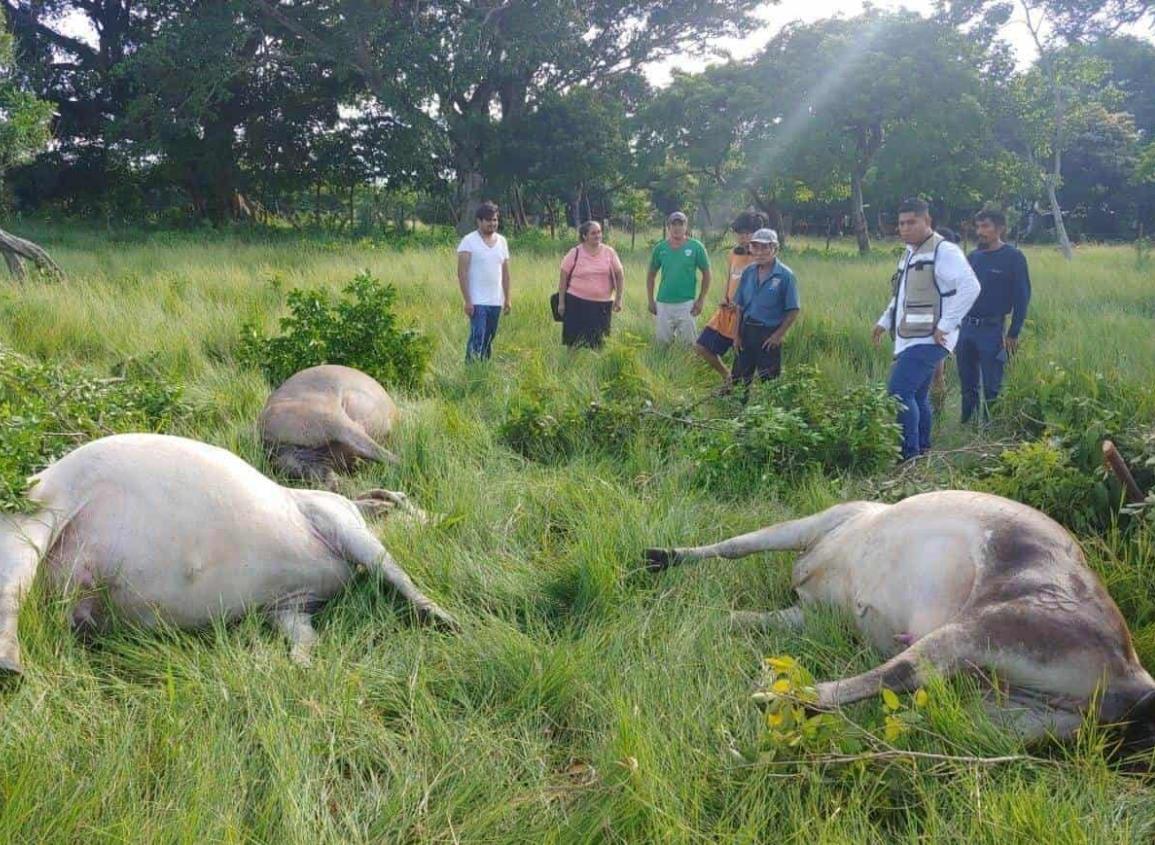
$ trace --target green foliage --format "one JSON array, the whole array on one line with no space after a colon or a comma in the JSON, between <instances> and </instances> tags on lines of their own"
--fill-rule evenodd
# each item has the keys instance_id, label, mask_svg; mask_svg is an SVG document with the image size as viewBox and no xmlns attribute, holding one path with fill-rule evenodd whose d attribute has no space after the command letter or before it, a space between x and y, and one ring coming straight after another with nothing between
<instances>
[{"instance_id":1,"label":"green foliage","mask_svg":"<svg viewBox=\"0 0 1155 845\"><path fill-rule=\"evenodd\" d=\"M665 448L677 433L666 421L649 413L654 392L652 376L640 362L635 350L620 343L613 343L598 357L598 395L589 402L569 393L554 379L543 376L526 378L499 430L500 440L520 455L534 461L550 464L568 461L581 451L619 457L638 444L640 437L653 448Z\"/></svg>"},{"instance_id":2,"label":"green foliage","mask_svg":"<svg viewBox=\"0 0 1155 845\"><path fill-rule=\"evenodd\" d=\"M838 391L812 366L791 367L780 379L753 386L749 402L732 419L712 421L713 426L697 429L691 437L699 480L712 489L738 494L777 488L810 472L867 474L893 464L900 454L895 402L880 385L859 384Z\"/></svg>"},{"instance_id":3,"label":"green foliage","mask_svg":"<svg viewBox=\"0 0 1155 845\"><path fill-rule=\"evenodd\" d=\"M148 372L137 361L121 369L121 374L110 378L97 378L83 371L33 363L0 345L0 511L26 508L26 478L88 440L117 432L166 431L190 415L190 408L184 401L179 387Z\"/></svg>"},{"instance_id":4,"label":"green foliage","mask_svg":"<svg viewBox=\"0 0 1155 845\"><path fill-rule=\"evenodd\" d=\"M0 181L9 167L39 151L49 140L49 122L53 113L52 105L37 98L18 83L15 75L13 37L7 30L5 13L0 12Z\"/></svg>"},{"instance_id":5,"label":"green foliage","mask_svg":"<svg viewBox=\"0 0 1155 845\"><path fill-rule=\"evenodd\" d=\"M765 711L766 731L762 738L759 759L776 761L820 759L828 755L856 755L868 750L892 749L912 731L925 723L924 711L930 702L930 694L920 687L906 703L892 690L882 687L880 694L883 723L881 737L835 713L813 712L819 697L813 676L796 658L786 654L764 659L759 691L752 697Z\"/></svg>"},{"instance_id":6,"label":"green foliage","mask_svg":"<svg viewBox=\"0 0 1155 845\"><path fill-rule=\"evenodd\" d=\"M1107 487L1099 473L1092 474L1073 466L1070 451L1053 439L1028 442L1002 452L997 466L982 485L989 491L1034 507L1074 530L1086 530L1102 526L1104 519L1109 517L1111 502Z\"/></svg>"},{"instance_id":7,"label":"green foliage","mask_svg":"<svg viewBox=\"0 0 1155 845\"><path fill-rule=\"evenodd\" d=\"M286 298L291 314L280 320L281 335L269 339L253 322L244 325L238 356L242 363L260 368L270 383L276 386L300 370L322 364L339 364L359 369L387 386L412 387L420 383L428 364L431 352L429 340L415 329L401 328L393 309L396 293L393 286L381 283L365 270L343 289L343 297L335 300L323 289L293 289Z\"/></svg>"}]
</instances>

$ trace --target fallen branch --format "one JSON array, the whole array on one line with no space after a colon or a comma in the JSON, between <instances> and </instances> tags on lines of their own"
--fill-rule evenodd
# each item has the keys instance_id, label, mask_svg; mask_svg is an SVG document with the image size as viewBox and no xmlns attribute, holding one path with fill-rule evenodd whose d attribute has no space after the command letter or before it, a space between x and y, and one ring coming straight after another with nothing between
<instances>
[{"instance_id":1,"label":"fallen branch","mask_svg":"<svg viewBox=\"0 0 1155 845\"><path fill-rule=\"evenodd\" d=\"M61 279L65 277L63 271L43 248L28 240L20 238L0 229L0 249L11 275L19 281L23 281L27 276L23 263L24 258L31 261L41 270Z\"/></svg>"},{"instance_id":2,"label":"fallen branch","mask_svg":"<svg viewBox=\"0 0 1155 845\"><path fill-rule=\"evenodd\" d=\"M847 764L862 761L907 759L926 760L938 763L953 763L971 765L1000 765L1015 762L1029 762L1033 763L1050 762L1046 759L1024 754L1007 755L992 757L941 754L895 749L888 749L854 754L838 754L810 756L794 760L767 760L759 761L754 765L784 766L797 764L801 762L808 764Z\"/></svg>"}]
</instances>

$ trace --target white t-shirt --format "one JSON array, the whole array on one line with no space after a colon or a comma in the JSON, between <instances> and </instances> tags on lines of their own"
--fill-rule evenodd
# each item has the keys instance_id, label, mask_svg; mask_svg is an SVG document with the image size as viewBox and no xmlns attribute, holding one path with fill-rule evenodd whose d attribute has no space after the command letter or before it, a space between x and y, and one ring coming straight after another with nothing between
<instances>
[{"instance_id":1,"label":"white t-shirt","mask_svg":"<svg viewBox=\"0 0 1155 845\"><path fill-rule=\"evenodd\" d=\"M470 301L473 305L500 306L504 304L504 297L502 287L502 266L509 258L509 252L506 240L502 235L495 233L495 239L492 246L487 245L479 232L475 230L463 238L457 249L458 253L469 253L471 257L468 272L468 286Z\"/></svg>"},{"instance_id":2,"label":"white t-shirt","mask_svg":"<svg viewBox=\"0 0 1155 845\"><path fill-rule=\"evenodd\" d=\"M937 328L946 333L945 348L953 352L958 338L960 321L970 310L981 289L980 284L964 254L958 246L945 240L938 247L937 255L932 251L917 254L918 259L934 259L936 281L941 282L941 289L955 291L955 295L942 298L941 316ZM902 322L905 294L906 270L916 260L914 248L907 244L904 254L898 260L898 271L902 273L897 299L893 297L876 324L885 329ZM933 336L922 338L895 338L894 352L895 356L912 346L935 343Z\"/></svg>"}]
</instances>

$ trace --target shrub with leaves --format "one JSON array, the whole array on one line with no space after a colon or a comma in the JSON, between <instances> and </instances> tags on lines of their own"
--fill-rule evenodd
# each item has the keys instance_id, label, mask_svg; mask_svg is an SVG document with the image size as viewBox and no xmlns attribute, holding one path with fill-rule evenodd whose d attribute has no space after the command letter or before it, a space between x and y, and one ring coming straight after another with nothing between
<instances>
[{"instance_id":1,"label":"shrub with leaves","mask_svg":"<svg viewBox=\"0 0 1155 845\"><path fill-rule=\"evenodd\" d=\"M893 464L900 454L895 402L880 385L858 385L840 391L823 382L816 368L799 366L778 380L753 386L748 403L731 419L711 420L710 424L696 429L692 439L699 479L712 489L735 493L772 487L807 472L868 474Z\"/></svg>"},{"instance_id":2,"label":"shrub with leaves","mask_svg":"<svg viewBox=\"0 0 1155 845\"><path fill-rule=\"evenodd\" d=\"M1112 503L1102 471L1085 472L1073 465L1071 453L1057 437L1027 442L1001 452L997 465L980 485L988 491L1023 503L1042 511L1073 530L1088 530L1104 526L1110 518Z\"/></svg>"},{"instance_id":3,"label":"shrub with leaves","mask_svg":"<svg viewBox=\"0 0 1155 845\"><path fill-rule=\"evenodd\" d=\"M111 378L98 378L80 370L34 363L0 346L0 510L23 510L29 506L25 497L27 477L85 442L109 434L134 431L165 431L189 415L190 407L182 400L180 388L151 373L139 362L130 362Z\"/></svg>"},{"instance_id":4,"label":"shrub with leaves","mask_svg":"<svg viewBox=\"0 0 1155 845\"><path fill-rule=\"evenodd\" d=\"M758 756L763 760L786 760L827 757L846 762L848 756L894 748L913 729L925 722L924 711L930 701L929 694L922 688L916 690L907 703L891 689L880 689L883 723L881 736L834 713L814 712L813 706L819 698L813 677L794 657L783 655L764 659L761 690L752 697L764 709L766 729Z\"/></svg>"},{"instance_id":5,"label":"shrub with leaves","mask_svg":"<svg viewBox=\"0 0 1155 845\"><path fill-rule=\"evenodd\" d=\"M335 299L323 289L294 289L286 296L290 314L280 320L281 335L269 338L253 323L244 324L238 356L242 363L260 368L271 385L278 385L300 370L322 364L340 364L361 370L387 386L413 387L420 382L429 363L431 348L428 338L415 329L401 327L394 309L396 294L394 287L381 282L365 271L344 288L342 297Z\"/></svg>"}]
</instances>

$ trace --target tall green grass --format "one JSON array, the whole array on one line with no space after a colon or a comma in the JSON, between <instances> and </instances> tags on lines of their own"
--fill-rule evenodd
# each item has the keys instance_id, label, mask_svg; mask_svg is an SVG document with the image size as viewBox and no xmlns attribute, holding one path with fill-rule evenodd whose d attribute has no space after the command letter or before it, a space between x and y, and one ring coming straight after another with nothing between
<instances>
[{"instance_id":1,"label":"tall green grass","mask_svg":"<svg viewBox=\"0 0 1155 845\"><path fill-rule=\"evenodd\" d=\"M779 497L721 501L688 484L689 464L639 448L614 461L594 450L556 468L528 463L500 444L495 432L526 385L592 397L606 374L606 355L562 350L547 309L560 255L513 253L514 313L503 321L490 365L464 366L465 328L449 247L404 252L367 244L257 243L169 236L110 244L94 233L47 229L39 235L70 274L67 282L0 283L0 341L34 357L104 370L135 356L181 382L204 411L190 435L226 446L267 471L253 426L268 387L233 361L240 325L254 318L274 329L288 289L299 286L341 287L363 268L398 286L400 310L436 343L432 371L423 389L400 396L405 421L394 445L403 465L368 468L345 482L347 492L381 484L408 490L423 507L447 516L436 528L380 524L382 539L417 582L464 621L459 636L416 628L402 603L362 582L323 611L314 668L293 667L282 639L258 618L200 633L120 631L87 650L69 634L63 602L39 593L27 602L20 622L28 676L0 690L0 841L299 842L1150 842L1155 836L1155 790L1107 765L1094 737L1042 759L989 768L958 764L934 771L905 764L846 771L749 765L729 750L755 745L762 722L747 700L764 654L794 653L822 679L860 671L877 662L837 614L815 613L802 633L732 634L726 611L779 607L789 602L789 555L706 564L653 577L639 570L641 547L716 539L858 495L862 488L839 479L810 479ZM1053 361L1082 372L1117 372L1144 397L1140 412L1155 421L1155 285L1131 250L1090 246L1070 265L1049 250L1029 250L1036 300L1010 382L1035 378ZM885 249L865 260L800 242L783 256L798 274L804 312L786 347L785 366L814 362L838 385L885 378L889 355L869 347L869 328L883 306L892 259ZM662 400L698 397L715 385L711 374L685 350L655 348L644 300L645 251L627 254L627 309L615 319L613 344L633 350ZM984 721L974 690L959 682L934 688L928 729L913 747L946 753L1005 754L1024 750ZM1095 563L1144 615L1142 571L1155 572L1150 547L1121 560L1110 537L1087 539ZM960 448L978 435L955 424L957 396L941 421L937 444ZM1155 619L1135 619L1148 667L1155 661ZM866 725L882 723L877 701L851 710Z\"/></svg>"}]
</instances>

